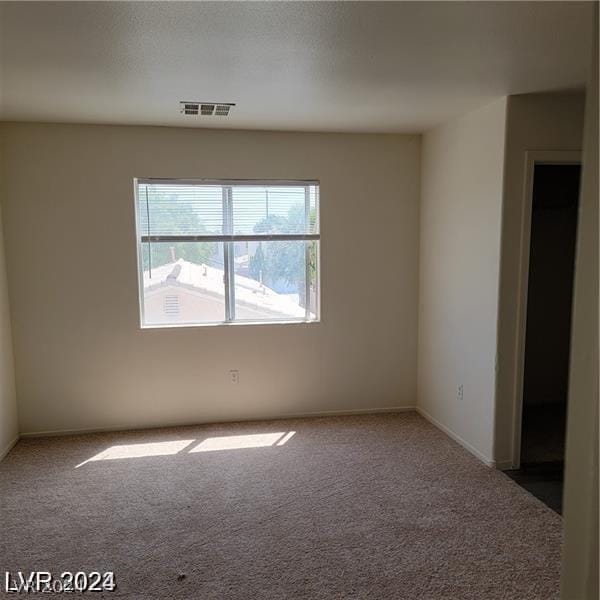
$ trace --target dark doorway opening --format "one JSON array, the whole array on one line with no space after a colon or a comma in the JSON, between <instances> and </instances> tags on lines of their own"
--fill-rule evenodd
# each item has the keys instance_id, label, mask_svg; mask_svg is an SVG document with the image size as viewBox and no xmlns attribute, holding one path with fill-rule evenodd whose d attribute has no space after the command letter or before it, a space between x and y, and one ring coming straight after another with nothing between
<instances>
[{"instance_id":1,"label":"dark doorway opening","mask_svg":"<svg viewBox=\"0 0 600 600\"><path fill-rule=\"evenodd\" d=\"M520 470L507 472L516 481L558 512L562 512L562 500L571 328L571 318L579 191L581 166L577 164L536 164L534 170L525 349Z\"/></svg>"}]
</instances>

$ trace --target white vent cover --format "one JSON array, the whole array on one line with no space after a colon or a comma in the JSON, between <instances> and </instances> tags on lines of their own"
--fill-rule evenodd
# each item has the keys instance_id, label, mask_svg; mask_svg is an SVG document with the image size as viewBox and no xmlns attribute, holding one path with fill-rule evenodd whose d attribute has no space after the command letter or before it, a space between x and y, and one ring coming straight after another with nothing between
<instances>
[{"instance_id":1,"label":"white vent cover","mask_svg":"<svg viewBox=\"0 0 600 600\"><path fill-rule=\"evenodd\" d=\"M228 116L232 107L236 105L232 103L196 102L182 101L180 104L180 112L185 115L202 116Z\"/></svg>"},{"instance_id":2,"label":"white vent cover","mask_svg":"<svg viewBox=\"0 0 600 600\"><path fill-rule=\"evenodd\" d=\"M179 316L179 296L175 295L166 295L164 299L164 313L169 316Z\"/></svg>"}]
</instances>

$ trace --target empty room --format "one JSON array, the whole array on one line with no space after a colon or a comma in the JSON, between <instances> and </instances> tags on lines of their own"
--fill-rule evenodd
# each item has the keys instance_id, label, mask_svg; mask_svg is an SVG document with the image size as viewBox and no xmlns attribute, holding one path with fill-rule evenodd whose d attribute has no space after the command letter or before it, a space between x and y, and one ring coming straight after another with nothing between
<instances>
[{"instance_id":1,"label":"empty room","mask_svg":"<svg viewBox=\"0 0 600 600\"><path fill-rule=\"evenodd\" d=\"M0 597L76 597L213 600L281 599L418 600L598 600L598 307L598 3L590 1L206 2L2 2L0 10Z\"/></svg>"}]
</instances>

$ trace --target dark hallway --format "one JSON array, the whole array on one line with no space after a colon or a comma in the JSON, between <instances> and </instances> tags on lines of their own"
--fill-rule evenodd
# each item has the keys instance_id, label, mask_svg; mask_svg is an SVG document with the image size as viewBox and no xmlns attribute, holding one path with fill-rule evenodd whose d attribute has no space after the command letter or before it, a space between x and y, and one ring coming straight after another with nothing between
<instances>
[{"instance_id":1,"label":"dark hallway","mask_svg":"<svg viewBox=\"0 0 600 600\"><path fill-rule=\"evenodd\" d=\"M580 165L561 165L539 164L535 166L534 177L527 308L521 449L521 469L507 473L558 512L562 511L562 493L567 405L573 283L580 173Z\"/></svg>"}]
</instances>

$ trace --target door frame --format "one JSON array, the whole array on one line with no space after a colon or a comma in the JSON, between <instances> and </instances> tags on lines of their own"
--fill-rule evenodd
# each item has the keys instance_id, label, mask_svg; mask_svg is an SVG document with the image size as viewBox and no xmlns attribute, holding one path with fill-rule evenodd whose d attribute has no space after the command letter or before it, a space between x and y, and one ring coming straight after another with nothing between
<instances>
[{"instance_id":1,"label":"door frame","mask_svg":"<svg viewBox=\"0 0 600 600\"><path fill-rule=\"evenodd\" d=\"M518 286L517 292L516 339L513 390L513 420L511 468L518 469L521 465L521 448L523 401L525 349L529 271L534 173L535 166L546 164L565 165L582 164L582 151L565 150L549 151L541 150L525 151L525 172L521 220Z\"/></svg>"}]
</instances>

